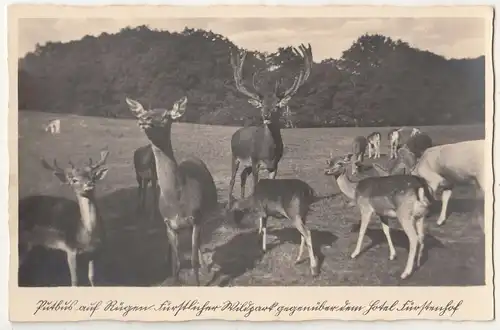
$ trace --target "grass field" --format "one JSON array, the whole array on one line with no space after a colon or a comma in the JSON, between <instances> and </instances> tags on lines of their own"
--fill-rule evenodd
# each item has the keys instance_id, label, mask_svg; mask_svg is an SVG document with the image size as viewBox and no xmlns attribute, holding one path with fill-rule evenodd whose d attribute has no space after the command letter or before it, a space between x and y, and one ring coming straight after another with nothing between
<instances>
[{"instance_id":1,"label":"grass field","mask_svg":"<svg viewBox=\"0 0 500 330\"><path fill-rule=\"evenodd\" d=\"M205 257L218 265L211 272L205 271L202 277L203 284L226 286L257 286L276 285L295 286L314 285L345 286L418 285L422 286L453 285L484 285L484 236L479 226L471 217L476 200L474 188L460 187L455 190L449 208L450 216L445 226L437 227L435 213L427 219L426 249L423 265L408 279L402 282L399 278L407 259L408 240L395 219L391 223L391 232L398 256L394 261L388 261L388 246L377 218L372 220L365 238L363 251L356 260L349 259L358 237L357 229L360 216L357 208L344 206L335 181L323 174L326 160L330 153L347 153L353 136L370 134L372 128L322 128L318 129L295 129L282 131L286 151L280 165L278 178L298 177L309 183L319 195L327 197L313 205L308 220L316 247L320 251L321 267L320 276L311 278L307 259L302 264L294 265L300 241L299 233L286 220L270 218L268 224L268 252L260 253L256 217L250 213L244 220L245 228L237 228L227 221L222 210L213 216L203 233ZM99 150L105 146L109 148L108 174L98 187L98 201L110 238L103 255L96 265L97 280L101 285L132 286L168 285L169 272L165 258L167 247L166 235L160 218L148 223L148 218L137 216L135 211L137 188L132 160L133 150L149 142L134 121L61 115L61 134L53 136L43 131L43 125L57 115L23 111L19 113L19 198L37 194L46 194L75 199L69 187L60 185L58 180L40 165L39 159L42 155L51 161L55 156L61 165L66 164L70 158L75 164L99 157ZM215 180L219 193L220 209L227 203L227 191L230 175L230 137L237 128L183 124L174 124L172 141L178 161L186 154L195 154L206 162ZM69 274L63 253L36 250L20 272L20 285L69 285ZM435 145L484 137L484 126L421 127L433 138ZM187 283L194 283L189 267L190 235L186 233L181 236L181 247L183 256L181 276ZM386 161L388 150L386 136L390 128L377 128L383 135L381 164ZM236 197L240 196L238 179L233 190ZM251 178L246 186L250 192Z\"/></svg>"}]
</instances>

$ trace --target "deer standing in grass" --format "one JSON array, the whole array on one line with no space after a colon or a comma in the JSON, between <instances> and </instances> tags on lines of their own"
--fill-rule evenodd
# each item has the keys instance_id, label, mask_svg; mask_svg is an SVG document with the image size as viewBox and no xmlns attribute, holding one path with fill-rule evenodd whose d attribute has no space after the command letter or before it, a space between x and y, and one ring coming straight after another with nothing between
<instances>
[{"instance_id":1,"label":"deer standing in grass","mask_svg":"<svg viewBox=\"0 0 500 330\"><path fill-rule=\"evenodd\" d=\"M352 147L352 151L351 164L352 174L355 175L358 173L358 166L359 166L363 163L364 159L364 155L366 151L366 148L368 144L368 139L363 136L358 136L353 140Z\"/></svg>"},{"instance_id":2,"label":"deer standing in grass","mask_svg":"<svg viewBox=\"0 0 500 330\"><path fill-rule=\"evenodd\" d=\"M141 213L146 211L147 189L150 182L153 189L153 198L155 206L153 208L151 212L151 219L155 219L156 215L156 207L158 200L158 189L156 168L155 159L151 144L137 148L134 153L134 167L138 184L138 212Z\"/></svg>"},{"instance_id":3,"label":"deer standing in grass","mask_svg":"<svg viewBox=\"0 0 500 330\"><path fill-rule=\"evenodd\" d=\"M171 131L172 123L182 117L186 111L187 97L184 97L174 103L172 109L157 109L145 110L139 102L126 98L127 103L131 111L136 116L139 125L151 142L154 155L160 193L158 204L159 210L165 224L172 254L172 272L175 283L179 283L180 260L178 235L181 230L190 229L192 233L191 241L192 245L191 261L196 283L199 287L199 266L205 267L200 247L201 241L200 230L207 218L207 214L217 206L217 193L215 184L212 176L204 162L195 156L188 157L178 164L174 156L171 140Z\"/></svg>"},{"instance_id":4,"label":"deer standing in grass","mask_svg":"<svg viewBox=\"0 0 500 330\"><path fill-rule=\"evenodd\" d=\"M52 167L43 158L41 162L43 167L51 171L61 182L70 186L76 195L77 202L59 197L38 195L24 198L19 202L19 265L22 265L32 248L40 246L50 249L61 250L66 253L72 286L79 285L77 261L77 255L84 255L88 261L88 277L90 284L94 287L94 260L104 238L105 233L96 202L95 189L95 184L104 178L108 170L104 165L109 151L101 151L101 160L94 164L91 158L85 167L76 167L70 162L71 168L64 169L59 167L55 159Z\"/></svg>"},{"instance_id":5,"label":"deer standing in grass","mask_svg":"<svg viewBox=\"0 0 500 330\"><path fill-rule=\"evenodd\" d=\"M373 159L380 158L380 151L381 137L381 133L379 132L373 132L367 136L368 148L368 157L371 158L375 158Z\"/></svg>"},{"instance_id":6,"label":"deer standing in grass","mask_svg":"<svg viewBox=\"0 0 500 330\"><path fill-rule=\"evenodd\" d=\"M294 48L295 53L304 60L304 67L289 88L283 92L279 92L280 82L276 82L274 90L268 91L259 91L254 82L253 86L254 92L250 91L244 86L242 74L246 51L241 56L231 53L231 63L237 90L249 98L248 102L260 110L264 126L254 126L241 128L234 133L231 140L231 150L232 154L231 167L231 177L229 187L229 200L226 208L231 209L232 196L236 175L241 164L243 168L240 175L241 183L241 198L245 198L245 186L248 175L253 174L253 186L254 190L259 178L259 169L261 165L267 169L270 179L275 179L278 169L278 164L282 157L284 148L280 128L280 118L283 112L291 98L305 82L309 77L313 61L311 46L306 47L303 45L299 46L301 53Z\"/></svg>"},{"instance_id":7,"label":"deer standing in grass","mask_svg":"<svg viewBox=\"0 0 500 330\"><path fill-rule=\"evenodd\" d=\"M401 279L407 278L413 271L416 257L417 268L420 266L424 243L425 232L424 225L425 218L428 213L433 200L427 185L425 181L417 176L405 175L400 175L377 177L369 177L356 182L350 181L345 170L350 163L350 157L344 156L335 158L330 161L331 166L325 170L325 175L333 175L335 178L342 193L357 204L361 213L361 220L359 234L355 250L351 253L351 258L355 258L359 255L367 228L373 214L378 215L381 221L383 231L389 246L389 260L393 260L397 255L390 234L390 228L388 223L390 218L397 218L409 240L409 252L406 266L401 275Z\"/></svg>"},{"instance_id":8,"label":"deer standing in grass","mask_svg":"<svg viewBox=\"0 0 500 330\"><path fill-rule=\"evenodd\" d=\"M246 198L236 201L232 206L230 211L235 213L247 210L256 211L259 217L259 234L262 235L262 250L266 252L266 234L267 218L270 216L281 216L286 218L292 222L299 232L301 236L301 241L298 255L295 262L296 264L300 262L303 254L304 246L307 245L310 261L310 268L313 276L318 275L318 259L314 253L312 239L310 230L306 226L306 218L310 205L317 200L314 190L304 181L296 179L261 179L257 184L252 195ZM240 213L234 219L237 224L241 221Z\"/></svg>"}]
</instances>

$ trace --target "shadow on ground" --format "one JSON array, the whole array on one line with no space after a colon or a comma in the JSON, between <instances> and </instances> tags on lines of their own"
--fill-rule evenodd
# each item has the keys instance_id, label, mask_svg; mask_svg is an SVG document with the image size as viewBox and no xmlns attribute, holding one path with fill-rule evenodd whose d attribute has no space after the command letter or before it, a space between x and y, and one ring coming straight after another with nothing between
<instances>
[{"instance_id":1,"label":"shadow on ground","mask_svg":"<svg viewBox=\"0 0 500 330\"><path fill-rule=\"evenodd\" d=\"M95 261L95 281L97 286L148 286L160 284L170 275L170 250L164 224L159 216L152 220L147 214L142 216L136 212L137 191L135 187L118 190L98 199L106 229L106 240L103 246L102 252ZM37 248L33 250L23 266L19 271L19 286L70 286L70 279L65 252ZM223 219L216 211L223 207L220 203L214 214L202 231L202 241L206 240L217 227ZM179 236L181 257L184 251L190 252L191 247L191 235L189 231L184 231ZM79 278L87 279L87 269L81 257ZM190 260L182 262L181 267L190 267ZM153 196L149 192L148 197Z\"/></svg>"}]
</instances>

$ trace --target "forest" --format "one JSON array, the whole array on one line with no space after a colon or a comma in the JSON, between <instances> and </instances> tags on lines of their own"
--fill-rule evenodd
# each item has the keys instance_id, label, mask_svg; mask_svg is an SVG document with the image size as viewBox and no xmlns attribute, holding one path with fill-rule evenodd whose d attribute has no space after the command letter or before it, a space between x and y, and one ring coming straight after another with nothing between
<instances>
[{"instance_id":1,"label":"forest","mask_svg":"<svg viewBox=\"0 0 500 330\"><path fill-rule=\"evenodd\" d=\"M186 28L181 32L160 31L144 26L124 28L116 34L103 33L98 36L86 36L79 40L67 42L47 42L19 59L18 82L19 111L25 110L118 118L132 118L125 102L126 96L139 100L145 106L153 108L166 108L183 95L187 95L189 110L181 121L204 124L243 126L261 124L260 114L235 87L229 53L243 50L224 36L209 31ZM484 122L485 90L485 69L484 56L472 59L449 59L411 46L403 40L395 40L379 34L363 34L337 59L333 58L314 63L309 78L289 103L289 115L284 117L296 127L440 125L452 125ZM256 83L259 88L264 88L280 77L285 85L291 83L303 64L293 51L292 45L284 45L271 54L248 49L243 74L247 85L251 86L252 74L258 72Z\"/></svg>"}]
</instances>

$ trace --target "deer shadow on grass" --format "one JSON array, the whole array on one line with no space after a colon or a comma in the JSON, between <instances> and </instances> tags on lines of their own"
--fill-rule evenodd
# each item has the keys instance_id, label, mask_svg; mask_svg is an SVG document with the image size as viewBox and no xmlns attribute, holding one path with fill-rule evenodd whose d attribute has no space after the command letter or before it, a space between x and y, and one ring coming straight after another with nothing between
<instances>
[{"instance_id":1,"label":"deer shadow on grass","mask_svg":"<svg viewBox=\"0 0 500 330\"><path fill-rule=\"evenodd\" d=\"M373 248L380 245L386 245L387 249L387 257L389 254L389 249L387 240L381 228L381 224L379 229L371 228L367 228L363 243L367 242L365 237L369 237L370 243L362 249L359 255L361 255ZM435 248L445 248L444 244L437 238L427 232L425 236L423 253L421 259L421 266L423 266L427 260L429 251ZM405 232L401 229L396 229L391 226L390 233L394 248L399 247L403 248L407 251L409 251L409 241ZM359 233L360 224L356 224L351 226L351 233Z\"/></svg>"},{"instance_id":2,"label":"deer shadow on grass","mask_svg":"<svg viewBox=\"0 0 500 330\"><path fill-rule=\"evenodd\" d=\"M149 218L149 213L142 215L137 213L137 187L128 187L103 196L98 196L97 202L101 212L106 235L102 248L95 261L95 286L147 286L156 285L163 282L166 278L171 276L170 267L170 251L165 226L158 212L155 219ZM35 248L20 269L18 278L20 286L70 286L69 270L66 259L65 252ZM219 203L207 224L202 228L202 242L207 240L223 218L217 216L217 210L222 209L223 205ZM181 257L184 251L190 251L191 245L191 234L189 230L180 232L179 238ZM87 268L79 257L79 278L83 280L83 285L88 284L87 275ZM190 260L182 262L181 267L190 267Z\"/></svg>"}]
</instances>

